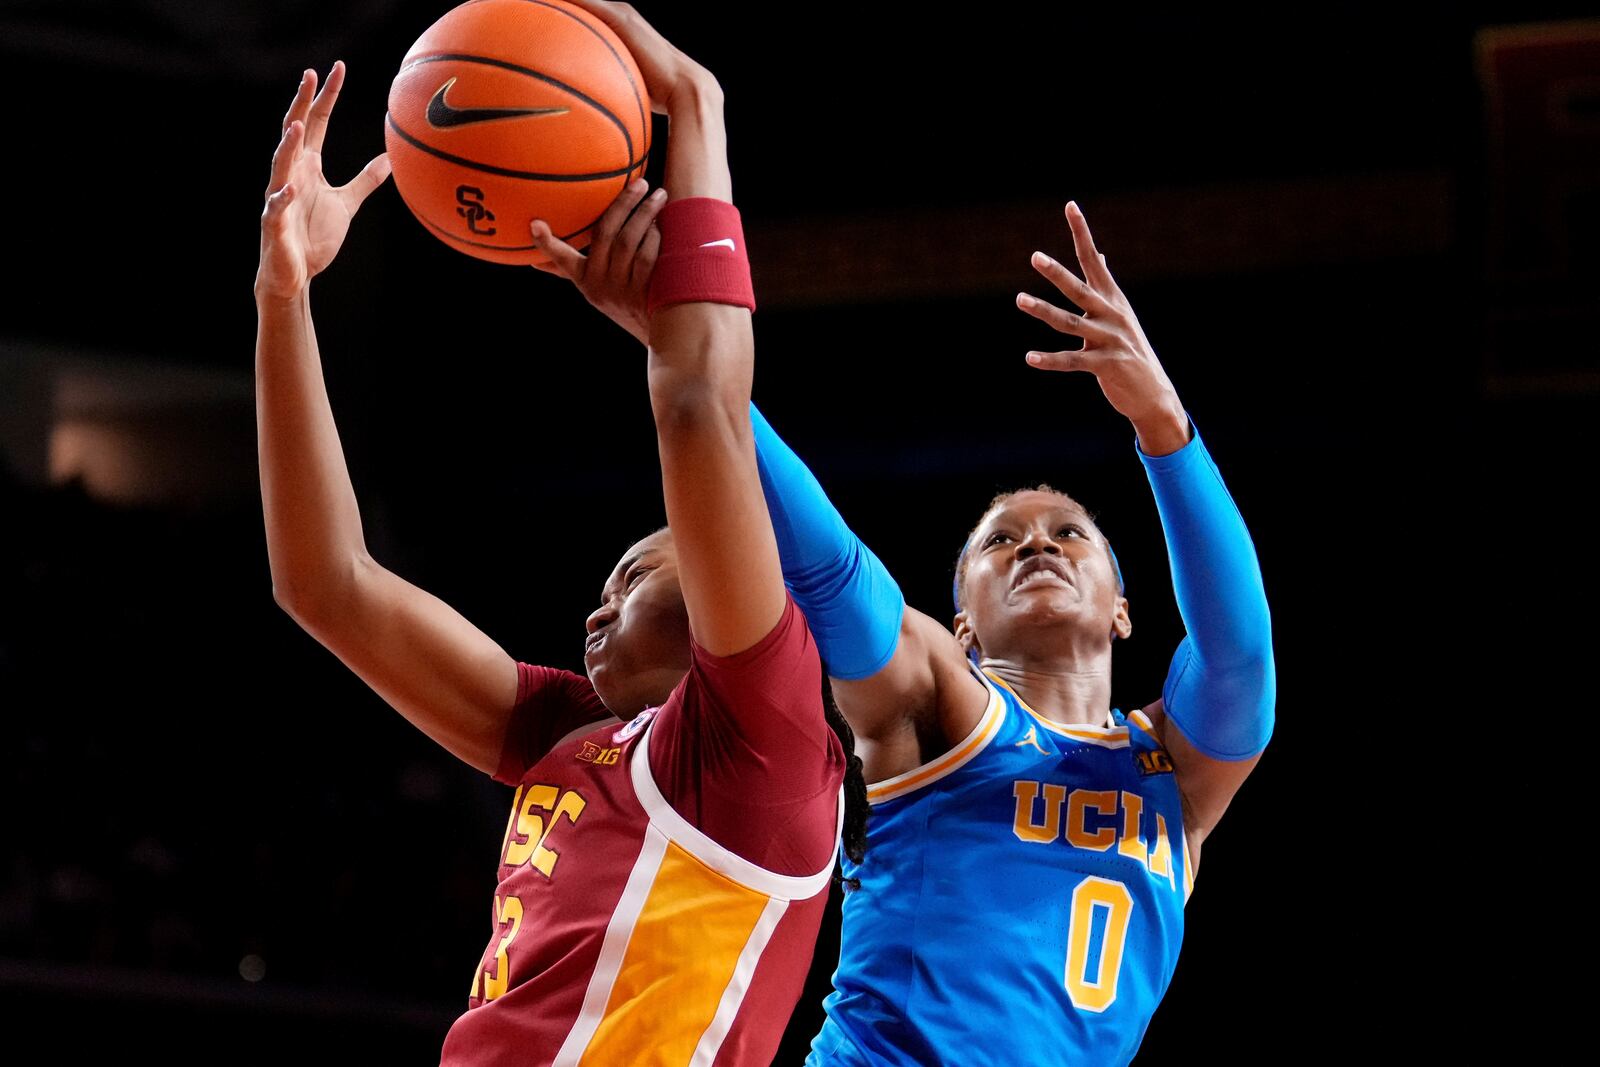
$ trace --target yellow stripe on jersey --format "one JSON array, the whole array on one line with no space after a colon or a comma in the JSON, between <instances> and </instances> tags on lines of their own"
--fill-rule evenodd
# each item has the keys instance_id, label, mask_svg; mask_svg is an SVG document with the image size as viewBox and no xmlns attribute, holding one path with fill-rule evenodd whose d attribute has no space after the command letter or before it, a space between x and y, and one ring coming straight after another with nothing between
<instances>
[{"instance_id":1,"label":"yellow stripe on jersey","mask_svg":"<svg viewBox=\"0 0 1600 1067\"><path fill-rule=\"evenodd\" d=\"M1191 859L1191 848L1186 837L1183 843L1184 873L1184 904L1186 905L1193 890L1194 880L1194 871Z\"/></svg>"},{"instance_id":2,"label":"yellow stripe on jersey","mask_svg":"<svg viewBox=\"0 0 1600 1067\"><path fill-rule=\"evenodd\" d=\"M1138 725L1145 733L1157 741L1164 743L1151 720L1142 709L1136 709L1129 713L1128 718Z\"/></svg>"},{"instance_id":3,"label":"yellow stripe on jersey","mask_svg":"<svg viewBox=\"0 0 1600 1067\"><path fill-rule=\"evenodd\" d=\"M869 783L867 792L869 803L878 803L895 798L949 774L963 766L997 735L1004 720L1004 706L999 694L991 689L991 700L979 722L962 742L935 760L897 776L875 783Z\"/></svg>"},{"instance_id":4,"label":"yellow stripe on jersey","mask_svg":"<svg viewBox=\"0 0 1600 1067\"><path fill-rule=\"evenodd\" d=\"M668 844L649 894L638 915L602 1018L580 1060L580 1065L687 1065L710 1027L754 931L768 907L770 897L737 884L705 866L676 844Z\"/></svg>"},{"instance_id":5,"label":"yellow stripe on jersey","mask_svg":"<svg viewBox=\"0 0 1600 1067\"><path fill-rule=\"evenodd\" d=\"M1014 689L1002 679L991 672L985 670L984 675L999 686L1005 689L1015 697L1020 707L1040 724L1055 733L1075 739L1110 748L1126 747L1129 743L1128 727L1098 727L1086 725L1068 725L1055 722L1041 715L1029 706Z\"/></svg>"}]
</instances>

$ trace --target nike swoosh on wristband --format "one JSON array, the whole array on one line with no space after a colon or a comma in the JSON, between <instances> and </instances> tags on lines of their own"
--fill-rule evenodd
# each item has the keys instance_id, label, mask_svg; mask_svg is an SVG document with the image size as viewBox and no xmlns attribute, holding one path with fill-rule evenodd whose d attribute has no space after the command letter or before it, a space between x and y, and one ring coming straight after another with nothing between
<instances>
[{"instance_id":1,"label":"nike swoosh on wristband","mask_svg":"<svg viewBox=\"0 0 1600 1067\"><path fill-rule=\"evenodd\" d=\"M725 238L705 243L699 246L703 248L725 246L731 251L736 251L735 245L733 239L729 238Z\"/></svg>"},{"instance_id":2,"label":"nike swoosh on wristband","mask_svg":"<svg viewBox=\"0 0 1600 1067\"><path fill-rule=\"evenodd\" d=\"M448 128L504 118L565 113L571 109L563 107L529 108L457 108L450 105L445 98L446 93L458 79L453 76L441 86L430 100L426 114L427 122L435 128Z\"/></svg>"}]
</instances>

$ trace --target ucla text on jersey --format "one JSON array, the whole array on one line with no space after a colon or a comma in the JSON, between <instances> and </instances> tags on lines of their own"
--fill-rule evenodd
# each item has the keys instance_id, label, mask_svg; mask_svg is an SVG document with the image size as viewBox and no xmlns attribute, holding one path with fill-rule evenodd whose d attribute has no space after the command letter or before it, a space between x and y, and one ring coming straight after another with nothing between
<instances>
[{"instance_id":1,"label":"ucla text on jersey","mask_svg":"<svg viewBox=\"0 0 1600 1067\"><path fill-rule=\"evenodd\" d=\"M1036 714L997 678L980 675L991 696L975 730L942 757L870 788L869 849L861 866L843 859L845 875L861 882L843 901L842 956L808 1065L1021 1067L1032 1064L1124 1064L1131 1060L1176 965L1192 876L1173 767L1148 718L1139 710L1101 727L1055 724Z\"/></svg>"}]
</instances>

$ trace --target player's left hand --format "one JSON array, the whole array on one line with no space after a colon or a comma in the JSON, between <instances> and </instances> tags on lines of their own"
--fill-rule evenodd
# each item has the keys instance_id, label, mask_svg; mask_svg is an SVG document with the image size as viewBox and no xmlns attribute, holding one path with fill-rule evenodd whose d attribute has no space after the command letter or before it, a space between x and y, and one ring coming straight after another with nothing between
<instances>
[{"instance_id":1,"label":"player's left hand","mask_svg":"<svg viewBox=\"0 0 1600 1067\"><path fill-rule=\"evenodd\" d=\"M536 264L537 269L564 277L573 282L590 303L645 345L649 343L646 301L649 280L659 252L661 234L654 220L667 201L666 189L658 188L646 197L647 184L641 177L627 185L601 217L586 255L554 236L545 222L534 219L530 228L534 245L552 258L549 264Z\"/></svg>"},{"instance_id":2,"label":"player's left hand","mask_svg":"<svg viewBox=\"0 0 1600 1067\"><path fill-rule=\"evenodd\" d=\"M1032 265L1074 304L1084 310L1078 315L1024 293L1017 295L1018 308L1060 331L1083 338L1082 348L1052 352L1028 352L1027 363L1043 370L1092 372L1112 406L1133 423L1146 455L1165 455L1176 451L1189 441L1187 414L1126 298L1107 268L1105 256L1097 252L1085 217L1074 201L1067 203L1066 213L1083 279L1041 251L1033 254Z\"/></svg>"}]
</instances>

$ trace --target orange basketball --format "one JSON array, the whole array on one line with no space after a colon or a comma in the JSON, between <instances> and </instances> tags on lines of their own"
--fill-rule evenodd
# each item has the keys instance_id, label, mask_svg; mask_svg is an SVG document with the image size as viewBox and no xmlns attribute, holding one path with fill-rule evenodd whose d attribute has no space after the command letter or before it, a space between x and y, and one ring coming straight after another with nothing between
<instances>
[{"instance_id":1,"label":"orange basketball","mask_svg":"<svg viewBox=\"0 0 1600 1067\"><path fill-rule=\"evenodd\" d=\"M631 179L644 172L650 144L650 101L634 59L612 30L583 9L558 0L470 0L442 16L410 48L390 89L385 133L394 180L405 203L430 232L462 252L499 263L530 264L548 259L532 246L528 225L533 218L543 218L557 236L578 248L588 245L597 219Z\"/></svg>"}]
</instances>

